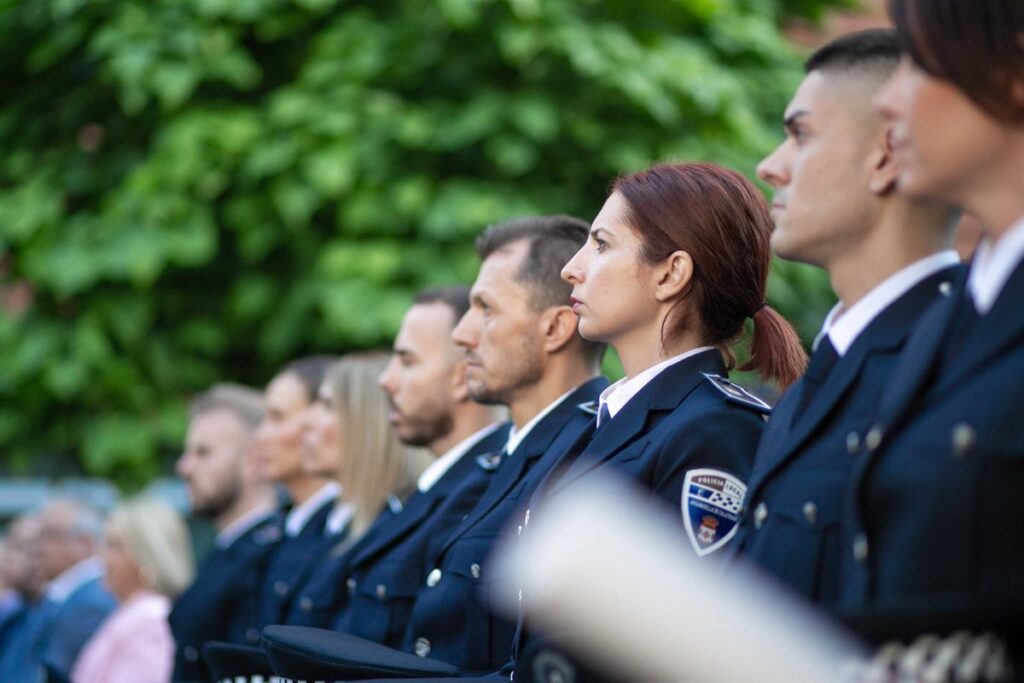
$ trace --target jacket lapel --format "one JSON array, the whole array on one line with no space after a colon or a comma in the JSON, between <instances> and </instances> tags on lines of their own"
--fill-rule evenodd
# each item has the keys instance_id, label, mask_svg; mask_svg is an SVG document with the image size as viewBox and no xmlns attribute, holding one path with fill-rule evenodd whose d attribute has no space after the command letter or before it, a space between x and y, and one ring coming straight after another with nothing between
<instances>
[{"instance_id":1,"label":"jacket lapel","mask_svg":"<svg viewBox=\"0 0 1024 683\"><path fill-rule=\"evenodd\" d=\"M640 435L647 431L653 414L667 412L676 408L704 379L704 373L724 375L726 371L719 350L709 350L673 364L661 372L638 393L605 425L593 432L586 431L576 443L572 452L580 453L559 478L551 484L551 492L556 491L613 458ZM582 438L588 435L592 436L585 443Z\"/></svg>"}]
</instances>

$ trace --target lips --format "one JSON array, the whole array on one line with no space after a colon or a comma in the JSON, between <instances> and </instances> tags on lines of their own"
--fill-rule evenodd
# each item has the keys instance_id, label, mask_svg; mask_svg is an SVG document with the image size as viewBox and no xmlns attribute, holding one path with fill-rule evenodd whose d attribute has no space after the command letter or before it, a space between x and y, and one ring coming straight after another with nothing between
<instances>
[{"instance_id":1,"label":"lips","mask_svg":"<svg viewBox=\"0 0 1024 683\"><path fill-rule=\"evenodd\" d=\"M575 297L570 297L570 305L572 310L575 314L579 315L579 309L584 305L581 301Z\"/></svg>"}]
</instances>

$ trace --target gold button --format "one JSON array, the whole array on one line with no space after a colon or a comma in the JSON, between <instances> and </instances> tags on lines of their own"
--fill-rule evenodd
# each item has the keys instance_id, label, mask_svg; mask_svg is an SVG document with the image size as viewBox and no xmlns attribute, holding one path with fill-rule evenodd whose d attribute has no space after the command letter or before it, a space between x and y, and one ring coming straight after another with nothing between
<instances>
[{"instance_id":1,"label":"gold button","mask_svg":"<svg viewBox=\"0 0 1024 683\"><path fill-rule=\"evenodd\" d=\"M189 645L182 650L186 660L193 662L198 661L199 655L197 648L193 646Z\"/></svg>"},{"instance_id":2,"label":"gold button","mask_svg":"<svg viewBox=\"0 0 1024 683\"><path fill-rule=\"evenodd\" d=\"M426 585L431 588L435 587L440 581L442 577L442 571L438 568L434 568L429 574L426 581Z\"/></svg>"},{"instance_id":3,"label":"gold button","mask_svg":"<svg viewBox=\"0 0 1024 683\"><path fill-rule=\"evenodd\" d=\"M883 436L883 428L879 425L874 425L865 436L865 444L868 450L873 451L878 448L881 443Z\"/></svg>"},{"instance_id":4,"label":"gold button","mask_svg":"<svg viewBox=\"0 0 1024 683\"><path fill-rule=\"evenodd\" d=\"M481 575L481 569L480 564L474 563L470 567L470 572L473 579L479 579Z\"/></svg>"},{"instance_id":5,"label":"gold button","mask_svg":"<svg viewBox=\"0 0 1024 683\"><path fill-rule=\"evenodd\" d=\"M312 599L307 596L303 596L299 602L299 606L302 611L307 613L312 611L313 605Z\"/></svg>"},{"instance_id":6,"label":"gold button","mask_svg":"<svg viewBox=\"0 0 1024 683\"><path fill-rule=\"evenodd\" d=\"M288 584L283 581L276 581L274 584L274 589L275 593L279 596L285 596L288 592Z\"/></svg>"},{"instance_id":7,"label":"gold button","mask_svg":"<svg viewBox=\"0 0 1024 683\"><path fill-rule=\"evenodd\" d=\"M855 537L853 543L853 554L855 559L861 563L867 560L869 553L869 546L867 538L864 533L858 533Z\"/></svg>"},{"instance_id":8,"label":"gold button","mask_svg":"<svg viewBox=\"0 0 1024 683\"><path fill-rule=\"evenodd\" d=\"M414 651L417 656L426 658L425 657L429 656L431 649L431 644L428 639L421 637L416 639L414 646Z\"/></svg>"},{"instance_id":9,"label":"gold button","mask_svg":"<svg viewBox=\"0 0 1024 683\"><path fill-rule=\"evenodd\" d=\"M762 500L756 507L754 511L754 524L756 529L760 529L762 526L768 515L768 510L766 505Z\"/></svg>"},{"instance_id":10,"label":"gold button","mask_svg":"<svg viewBox=\"0 0 1024 683\"><path fill-rule=\"evenodd\" d=\"M976 442L976 433L972 426L966 423L959 423L954 428L952 434L952 439L953 453L955 457L960 458L967 456L974 446Z\"/></svg>"},{"instance_id":11,"label":"gold button","mask_svg":"<svg viewBox=\"0 0 1024 683\"><path fill-rule=\"evenodd\" d=\"M859 434L856 432L850 432L846 438L846 447L849 454L854 455L860 450L861 443Z\"/></svg>"},{"instance_id":12,"label":"gold button","mask_svg":"<svg viewBox=\"0 0 1024 683\"><path fill-rule=\"evenodd\" d=\"M938 288L941 295L945 296L949 296L952 290L952 285L949 281L945 281L940 284Z\"/></svg>"},{"instance_id":13,"label":"gold button","mask_svg":"<svg viewBox=\"0 0 1024 683\"><path fill-rule=\"evenodd\" d=\"M818 509L815 503L811 501L808 501L804 503L802 510L805 519L811 526L815 525L817 521Z\"/></svg>"},{"instance_id":14,"label":"gold button","mask_svg":"<svg viewBox=\"0 0 1024 683\"><path fill-rule=\"evenodd\" d=\"M353 595L357 586L357 581L353 578L349 578L346 582L347 590L348 588L349 595Z\"/></svg>"},{"instance_id":15,"label":"gold button","mask_svg":"<svg viewBox=\"0 0 1024 683\"><path fill-rule=\"evenodd\" d=\"M387 594L387 590L385 584L378 584L375 589L375 592L378 599L384 599Z\"/></svg>"}]
</instances>

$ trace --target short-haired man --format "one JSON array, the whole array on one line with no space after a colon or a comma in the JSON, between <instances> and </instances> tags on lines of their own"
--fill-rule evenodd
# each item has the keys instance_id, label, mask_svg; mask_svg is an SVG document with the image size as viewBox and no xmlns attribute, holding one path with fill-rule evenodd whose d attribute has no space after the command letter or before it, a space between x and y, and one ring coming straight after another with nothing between
<instances>
[{"instance_id":1,"label":"short-haired man","mask_svg":"<svg viewBox=\"0 0 1024 683\"><path fill-rule=\"evenodd\" d=\"M174 681L208 681L209 676L201 660L201 645L210 640L253 642L258 640L258 632L254 627L254 597L246 592L248 586L257 585L270 553L281 536L281 521L274 492L256 473L250 458L253 434L263 415L262 399L258 391L237 385L218 384L192 402L184 450L175 468L185 482L193 513L210 519L217 531L214 549L201 565L194 583L176 600L169 619L176 643Z\"/></svg>"},{"instance_id":2,"label":"short-haired man","mask_svg":"<svg viewBox=\"0 0 1024 683\"><path fill-rule=\"evenodd\" d=\"M452 332L452 340L466 351L468 393L479 403L508 405L513 425L502 451L487 463L496 469L486 489L453 531L431 538L426 555L427 563L398 652L392 655L360 649L359 639L328 633L316 642L307 641L302 633L287 629L265 630L265 642L275 662L275 673L287 677L354 679L408 669L410 657L432 658L426 670L468 674L495 671L509 660L515 625L493 615L484 595L494 581L487 559L495 540L562 454L594 418L593 403L607 382L597 374L604 347L580 338L569 303L570 287L560 279L561 268L587 239L587 223L565 216L523 218L489 228L476 242L482 265L471 291L471 307ZM317 652L328 655L329 668L310 669L309 664L326 662ZM298 640L304 648L291 660L283 661L296 651L287 645Z\"/></svg>"},{"instance_id":3,"label":"short-haired man","mask_svg":"<svg viewBox=\"0 0 1024 683\"><path fill-rule=\"evenodd\" d=\"M30 609L17 636L6 644L0 665L0 679L15 681L43 680L46 671L62 679L68 679L75 660L85 643L114 608L116 603L103 584L103 568L100 559L96 556L103 531L103 519L100 513L90 506L72 499L63 499L47 504L38 515L39 527L32 548L32 566L42 580L47 582L42 599Z\"/></svg>"},{"instance_id":4,"label":"short-haired man","mask_svg":"<svg viewBox=\"0 0 1024 683\"><path fill-rule=\"evenodd\" d=\"M855 459L873 444L864 442L858 431L876 405L921 311L948 291L959 261L951 248L956 214L946 207L916 202L895 193L896 173L889 126L872 108L873 99L899 63L900 50L893 32L879 29L842 36L816 51L806 63L806 75L784 114L785 141L758 166L758 175L775 189L773 248L779 256L826 269L840 301L826 318L805 376L790 388L776 407L760 443L752 473L739 537L735 543L738 552L808 599L827 607L834 607L839 595L838 577L843 555L857 550L839 546L839 522Z\"/></svg>"}]
</instances>

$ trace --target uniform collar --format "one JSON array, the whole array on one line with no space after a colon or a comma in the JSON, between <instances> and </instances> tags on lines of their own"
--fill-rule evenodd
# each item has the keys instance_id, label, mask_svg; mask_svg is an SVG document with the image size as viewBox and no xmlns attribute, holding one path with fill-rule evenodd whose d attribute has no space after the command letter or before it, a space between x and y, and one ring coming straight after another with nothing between
<instances>
[{"instance_id":1,"label":"uniform collar","mask_svg":"<svg viewBox=\"0 0 1024 683\"><path fill-rule=\"evenodd\" d=\"M46 594L47 599L57 604L62 604L75 592L85 584L103 575L103 567L98 557L91 556L67 569L49 584Z\"/></svg>"},{"instance_id":2,"label":"uniform collar","mask_svg":"<svg viewBox=\"0 0 1024 683\"><path fill-rule=\"evenodd\" d=\"M243 535L272 516L276 511L275 505L267 503L262 503L255 506L233 521L217 534L215 544L217 548L224 549L230 546Z\"/></svg>"},{"instance_id":3,"label":"uniform collar","mask_svg":"<svg viewBox=\"0 0 1024 683\"><path fill-rule=\"evenodd\" d=\"M501 423L494 423L478 431L454 446L445 453L433 461L422 473L417 482L418 492L425 493L437 483L460 458L483 439L498 429Z\"/></svg>"},{"instance_id":4,"label":"uniform collar","mask_svg":"<svg viewBox=\"0 0 1024 683\"><path fill-rule=\"evenodd\" d=\"M296 537L302 532L310 520L322 507L341 495L341 486L336 482L331 481L325 484L315 493L302 503L292 508L287 515L285 521L285 532L287 537Z\"/></svg>"},{"instance_id":5,"label":"uniform collar","mask_svg":"<svg viewBox=\"0 0 1024 683\"><path fill-rule=\"evenodd\" d=\"M668 359L648 368L631 378L624 378L607 387L600 395L599 400L600 407L607 407L609 416L613 418L631 399L660 374L669 367L685 359L715 348L711 346L702 346L688 351Z\"/></svg>"},{"instance_id":6,"label":"uniform collar","mask_svg":"<svg viewBox=\"0 0 1024 683\"><path fill-rule=\"evenodd\" d=\"M939 271L957 264L959 260L957 253L952 250L944 250L920 259L901 269L875 287L848 309L844 310L842 302L837 303L826 317L821 330L814 343L815 349L821 339L827 336L833 345L839 357L843 357L859 336L880 313L921 281Z\"/></svg>"},{"instance_id":7,"label":"uniform collar","mask_svg":"<svg viewBox=\"0 0 1024 683\"><path fill-rule=\"evenodd\" d=\"M510 429L508 439L504 449L506 454L512 455L516 449L536 426L540 422L556 408L571 394L576 391L578 387L574 387L559 397L536 415L519 430L514 424Z\"/></svg>"},{"instance_id":8,"label":"uniform collar","mask_svg":"<svg viewBox=\"0 0 1024 683\"><path fill-rule=\"evenodd\" d=\"M986 237L979 245L972 263L968 283L968 290L978 313L983 315L991 309L1010 276L1024 257L1024 217L1022 217L994 244Z\"/></svg>"},{"instance_id":9,"label":"uniform collar","mask_svg":"<svg viewBox=\"0 0 1024 683\"><path fill-rule=\"evenodd\" d=\"M324 536L329 537L337 535L344 531L355 514L355 508L352 504L343 502L339 500L329 513L324 526Z\"/></svg>"}]
</instances>

